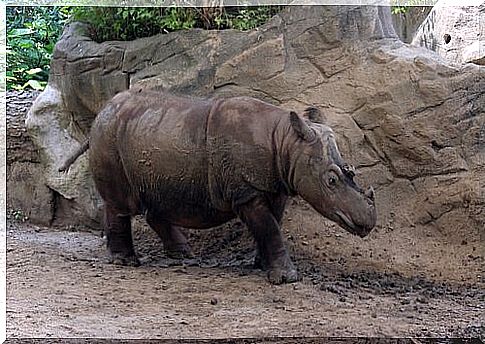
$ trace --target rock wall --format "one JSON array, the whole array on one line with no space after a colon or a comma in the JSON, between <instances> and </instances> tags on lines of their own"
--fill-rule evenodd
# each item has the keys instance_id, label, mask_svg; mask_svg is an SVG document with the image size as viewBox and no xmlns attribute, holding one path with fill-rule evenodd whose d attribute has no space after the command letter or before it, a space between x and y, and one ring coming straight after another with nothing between
<instances>
[{"instance_id":1,"label":"rock wall","mask_svg":"<svg viewBox=\"0 0 485 344\"><path fill-rule=\"evenodd\" d=\"M412 45L422 46L434 51L449 61L456 63L473 63L485 65L485 3L475 6L457 6L456 2L448 0L440 0L433 8L428 16L418 29L416 34L412 41Z\"/></svg>"},{"instance_id":2,"label":"rock wall","mask_svg":"<svg viewBox=\"0 0 485 344\"><path fill-rule=\"evenodd\" d=\"M338 142L346 158L357 167L357 178L364 184L373 184L376 189L379 217L378 226L387 228L433 226L444 233L456 231L457 223L466 226L465 230L483 230L485 222L484 214L485 198L483 189L485 156L485 93L483 69L475 65L450 65L442 58L429 50L404 44L398 39L392 27L389 9L381 7L323 6L292 6L259 29L248 32L189 30L126 42L95 43L87 35L85 26L77 23L67 27L54 52L48 88L37 99L27 118L29 133L41 153L46 185L67 199L77 212L77 218L87 223L98 219L100 202L88 173L86 157L81 157L66 174L57 172L57 168L86 137L92 120L105 102L116 93L134 85L199 96L222 96L245 95L253 96L289 109L300 111L309 105L316 105L325 112L329 123L338 134Z\"/></svg>"}]
</instances>

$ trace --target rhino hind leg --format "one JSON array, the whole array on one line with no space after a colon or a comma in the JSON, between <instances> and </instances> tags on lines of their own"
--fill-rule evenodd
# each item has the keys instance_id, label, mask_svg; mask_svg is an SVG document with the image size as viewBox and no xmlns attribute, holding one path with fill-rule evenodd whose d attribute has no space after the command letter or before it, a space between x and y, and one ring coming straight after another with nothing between
<instances>
[{"instance_id":1,"label":"rhino hind leg","mask_svg":"<svg viewBox=\"0 0 485 344\"><path fill-rule=\"evenodd\" d=\"M192 250L188 244L187 240L182 232L178 226L174 226L167 222L158 218L154 214L148 213L146 218L147 222L150 226L158 235L162 241L165 250L168 256L175 259L193 258Z\"/></svg>"},{"instance_id":2,"label":"rhino hind leg","mask_svg":"<svg viewBox=\"0 0 485 344\"><path fill-rule=\"evenodd\" d=\"M105 224L104 228L107 239L107 247L111 258L111 262L118 265L139 266L140 263L134 251L131 228L131 216L122 213L112 206L106 205L105 208Z\"/></svg>"},{"instance_id":3,"label":"rhino hind leg","mask_svg":"<svg viewBox=\"0 0 485 344\"><path fill-rule=\"evenodd\" d=\"M260 264L268 271L268 279L273 284L292 283L301 280L294 266L284 245L283 239L280 230L279 222L274 216L267 199L262 197L258 197L245 204L238 206L236 210L238 215L252 233L256 242Z\"/></svg>"}]
</instances>

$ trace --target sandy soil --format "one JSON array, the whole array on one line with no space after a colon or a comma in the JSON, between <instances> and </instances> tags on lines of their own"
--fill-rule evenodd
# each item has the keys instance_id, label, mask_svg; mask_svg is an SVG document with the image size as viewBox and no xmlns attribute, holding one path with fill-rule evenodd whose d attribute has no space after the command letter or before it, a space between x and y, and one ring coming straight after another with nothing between
<instances>
[{"instance_id":1,"label":"sandy soil","mask_svg":"<svg viewBox=\"0 0 485 344\"><path fill-rule=\"evenodd\" d=\"M284 219L284 226L290 252L303 276L303 282L279 286L270 285L265 278L265 273L251 267L254 255L252 241L242 224L237 221L211 230L187 232L197 259L176 262L166 257L156 236L140 219L135 220L135 244L143 264L137 268L116 266L107 263L104 241L100 233L61 229L43 228L9 221L7 237L7 331L8 337L204 338L291 336L412 336L419 337L442 336L485 336L484 238L478 233L441 233L432 227L395 229L381 226L365 239L354 237L337 227L322 220L302 202L294 200Z\"/></svg>"}]
</instances>

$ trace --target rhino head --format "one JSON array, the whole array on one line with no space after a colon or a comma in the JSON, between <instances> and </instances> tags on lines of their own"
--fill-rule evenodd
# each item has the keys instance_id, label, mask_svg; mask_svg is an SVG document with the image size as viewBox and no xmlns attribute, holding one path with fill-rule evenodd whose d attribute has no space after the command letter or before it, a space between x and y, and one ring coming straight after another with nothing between
<instances>
[{"instance_id":1,"label":"rhino head","mask_svg":"<svg viewBox=\"0 0 485 344\"><path fill-rule=\"evenodd\" d=\"M289 175L292 188L316 210L322 215L338 224L349 232L362 237L368 235L376 223L377 218L373 188L371 187L364 191L354 180L355 169L344 161L337 146L334 133L331 128L323 124L324 120L320 112L314 108L308 108L305 112L306 120L294 112L290 112L290 121L292 129L297 135L292 154L292 168Z\"/></svg>"}]
</instances>

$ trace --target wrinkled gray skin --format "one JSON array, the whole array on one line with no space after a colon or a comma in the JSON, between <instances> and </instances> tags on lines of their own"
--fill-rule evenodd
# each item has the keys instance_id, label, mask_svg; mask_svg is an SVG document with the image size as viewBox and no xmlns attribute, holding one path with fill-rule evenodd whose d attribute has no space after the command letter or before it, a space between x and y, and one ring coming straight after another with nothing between
<instances>
[{"instance_id":1,"label":"wrinkled gray skin","mask_svg":"<svg viewBox=\"0 0 485 344\"><path fill-rule=\"evenodd\" d=\"M307 110L305 119L296 114L252 98L244 97L214 100L184 98L153 91L134 89L117 94L97 117L91 129L89 156L92 173L97 187L105 203L105 227L108 248L114 263L139 265L133 246L130 221L132 215L145 213L148 224L157 232L169 254L178 257L191 256L190 248L179 227L194 228L207 228L217 226L238 216L254 235L257 247L256 265L267 270L270 282L275 284L298 281L299 277L284 245L280 229L280 225L287 197L298 194L307 201L321 214L354 234L365 237L377 223L373 190L362 191L353 181L354 170L342 161L331 129L327 126L309 121L318 121L319 111L312 108Z\"/></svg>"}]
</instances>

